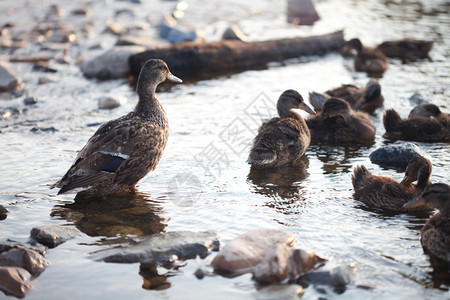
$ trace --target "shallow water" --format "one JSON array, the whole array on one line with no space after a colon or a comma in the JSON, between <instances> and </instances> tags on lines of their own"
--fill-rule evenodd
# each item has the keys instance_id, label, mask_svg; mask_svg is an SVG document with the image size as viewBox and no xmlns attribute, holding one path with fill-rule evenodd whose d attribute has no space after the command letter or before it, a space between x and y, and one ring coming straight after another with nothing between
<instances>
[{"instance_id":1,"label":"shallow water","mask_svg":"<svg viewBox=\"0 0 450 300\"><path fill-rule=\"evenodd\" d=\"M170 91L157 94L170 119L170 138L163 157L155 171L139 182L139 195L128 199L112 197L108 203L73 203L73 195L56 196L49 186L67 170L76 154L101 123L129 112L137 102L134 92L126 80L97 81L85 79L75 63L76 59L97 54L89 46L101 42L107 49L115 39L100 35L106 18L113 16L116 10L126 8L133 10L137 20L145 20L149 14L152 26L157 23L160 14L175 5L169 1L146 1L141 5L125 1L90 3L90 8L96 17L90 37L83 38L68 52L74 63L67 65L57 65L56 82L43 85L36 85L40 72L32 72L30 64L18 63L12 65L24 82L30 96L36 96L41 100L21 115L1 121L0 149L3 154L0 185L0 203L9 210L8 217L0 222L0 237L27 239L32 227L48 224L59 224L76 227L84 233L46 253L50 266L32 282L33 289L26 295L26 299L78 299L89 295L90 299L199 298L278 298L279 294L255 285L249 274L231 279L215 276L199 280L193 275L199 264L193 259L170 269L129 264L117 264L92 261L90 253L126 242L133 237L162 231L211 229L218 232L222 244L246 231L259 228L276 228L293 232L297 241L296 246L315 252L335 265L356 264L355 278L343 295L332 294L323 295L312 287L305 288L304 299L328 298L363 299L377 298L416 299L449 298L450 281L447 274L434 272L419 243L420 229L429 216L403 214L391 215L369 210L352 198L351 173L354 166L364 163L371 171L401 180L403 173L373 165L367 157L373 150L390 142L383 138L382 109L371 117L377 128L376 141L372 146L356 147L314 145L308 148L305 172L287 170L278 174L253 174L246 162L249 144L262 120L276 115L274 104L283 91L290 88L297 89L306 99L309 91L321 91L345 83L366 84L368 76L353 71L352 61L335 54L290 60L283 64L272 64L268 70L251 71L194 83L177 85ZM205 31L207 40L216 40L229 21L238 23L251 40L323 33L344 29L346 38L360 37L363 43L372 46L385 40L409 37L435 40L431 56L434 62L422 61L406 65L394 59L380 81L385 99L385 108L395 108L405 117L415 104L407 99L418 92L426 100L441 106L443 111L449 112L450 23L448 4L444 1L318 1L317 8L323 19L311 28L293 27L285 23L285 5L275 1L260 1L250 4L233 1L213 4L191 0L183 21L188 25L200 20L198 26ZM40 20L50 1L29 1L23 9L23 1L2 1L0 5L3 22L25 18L31 21ZM433 165L432 182L448 182L450 161L448 144L417 143L431 158ZM96 99L106 93L126 96L129 102L114 110L98 110ZM21 107L22 98L0 102L0 108ZM30 131L34 127L57 128L57 132ZM16 52L24 55L37 49L32 45ZM75 4L56 2L69 12ZM208 265L214 255L210 255L201 262ZM18 21L18 27L29 28L29 24ZM126 24L137 22L123 17Z\"/></svg>"}]
</instances>

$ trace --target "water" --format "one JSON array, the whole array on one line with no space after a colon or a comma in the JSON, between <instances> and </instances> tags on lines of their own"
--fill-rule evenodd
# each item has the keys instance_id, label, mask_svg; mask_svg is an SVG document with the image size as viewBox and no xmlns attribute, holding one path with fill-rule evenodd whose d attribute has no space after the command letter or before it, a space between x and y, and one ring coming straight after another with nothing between
<instances>
[{"instance_id":1,"label":"water","mask_svg":"<svg viewBox=\"0 0 450 300\"><path fill-rule=\"evenodd\" d=\"M88 124L98 124L127 113L137 103L134 91L125 80L98 81L85 79L75 63L77 58L92 56L102 51L88 48L98 42L107 48L116 40L101 33L106 19L113 17L116 10L127 8L134 11L134 18L124 14L116 19L128 25L149 19L151 25L157 24L160 14L175 5L169 1L148 1L136 5L126 1L89 3L92 14L76 21L95 20L89 37L80 37L78 43L69 50L71 65L57 65L58 73L49 75L57 82L37 86L37 78L44 74L31 71L31 64L17 63L12 65L26 85L29 94L41 100L21 115L1 121L0 148L2 155L0 201L9 211L7 219L0 221L0 237L27 239L32 226L55 224L77 227L84 234L46 252L50 265L42 274L31 282L33 287L25 299L79 299L88 295L92 299L140 299L155 297L166 299L193 298L278 298L279 293L256 287L249 274L231 279L215 276L198 280L193 274L199 265L193 259L171 268L157 267L152 269L136 264L115 264L92 261L90 253L125 242L131 237L163 231L212 229L219 233L222 244L246 231L259 228L276 228L293 232L297 241L296 246L315 252L336 265L356 264L355 280L343 295L327 294L327 298L363 299L380 298L411 299L441 299L449 297L449 274L434 272L419 243L420 229L429 216L404 214L390 215L368 210L352 198L351 173L354 166L364 164L376 174L384 174L400 180L404 174L371 164L368 157L373 150L388 143L383 137L382 109L371 117L377 129L375 144L368 147L337 147L313 145L307 151L306 172L291 170L270 176L252 175L247 164L248 144L262 120L276 114L273 104L284 90L294 88L306 98L309 91L323 91L344 83L366 84L366 74L353 72L352 61L335 54L291 60L283 64L272 64L268 70L251 71L194 83L175 86L171 91L157 94L170 119L170 138L163 157L156 170L139 182L139 195L130 199L112 198L106 203L73 204L73 195L55 196L49 185L60 178L70 165L76 154L98 127ZM194 23L205 31L207 40L218 39L228 20L238 24L251 40L324 33L344 29L346 38L359 37L366 45L374 45L385 40L409 37L435 40L431 55L433 62L423 61L406 65L394 60L380 82L385 96L385 108L395 108L405 117L414 105L407 99L417 92L449 113L450 24L448 5L445 1L318 1L317 8L322 18L313 28L298 28L285 23L285 4L273 1L207 3L191 0L183 21L186 26ZM20 20L41 21L49 1L4 1L0 5L3 22L16 20L18 28L29 29L30 24ZM432 182L448 182L450 161L448 144L416 143L430 155L433 165ZM129 103L110 111L98 110L96 98L107 93L124 95ZM22 98L0 102L0 108L21 107ZM306 300L324 296L310 286L303 295ZM16 55L36 54L37 44L17 50ZM56 2L69 13L83 3ZM53 127L59 130L54 133L29 131L35 127ZM210 255L203 262L206 266L214 255ZM156 31L151 27L147 32L156 36Z\"/></svg>"}]
</instances>

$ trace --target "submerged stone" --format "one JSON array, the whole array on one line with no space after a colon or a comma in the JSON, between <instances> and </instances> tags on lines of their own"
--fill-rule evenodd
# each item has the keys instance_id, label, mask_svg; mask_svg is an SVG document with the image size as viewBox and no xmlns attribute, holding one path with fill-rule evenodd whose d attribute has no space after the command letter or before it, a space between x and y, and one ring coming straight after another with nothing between
<instances>
[{"instance_id":1,"label":"submerged stone","mask_svg":"<svg viewBox=\"0 0 450 300\"><path fill-rule=\"evenodd\" d=\"M25 294L31 287L28 283L32 275L26 270L22 268L18 267L0 267L0 290L4 292L6 295L13 296L19 298L24 298Z\"/></svg>"},{"instance_id":2,"label":"submerged stone","mask_svg":"<svg viewBox=\"0 0 450 300\"><path fill-rule=\"evenodd\" d=\"M353 281L356 264L352 264L347 266L342 267L342 266L335 267L328 271L327 268L321 269L307 273L302 276L296 281L305 288L312 285L314 289L324 294L335 293L340 294L344 293L347 288L347 285Z\"/></svg>"},{"instance_id":3,"label":"submerged stone","mask_svg":"<svg viewBox=\"0 0 450 300\"><path fill-rule=\"evenodd\" d=\"M145 262L172 262L177 259L183 260L195 258L196 256L205 257L208 255L210 250L217 251L219 247L219 240L216 232L212 231L195 232L183 231L176 231L151 235L150 237L141 239L139 243L135 245L131 245L124 247L110 249L98 252L93 255L93 259L102 260L106 262L126 263Z\"/></svg>"},{"instance_id":4,"label":"submerged stone","mask_svg":"<svg viewBox=\"0 0 450 300\"><path fill-rule=\"evenodd\" d=\"M80 231L74 228L65 227L56 225L48 225L36 227L31 230L31 237L40 243L49 247L53 248L76 236L80 235Z\"/></svg>"},{"instance_id":5,"label":"submerged stone","mask_svg":"<svg viewBox=\"0 0 450 300\"><path fill-rule=\"evenodd\" d=\"M34 276L37 276L44 271L45 267L49 264L48 262L42 254L34 250L25 248L13 248L0 254L0 265L3 266L20 267L25 269Z\"/></svg>"},{"instance_id":6,"label":"submerged stone","mask_svg":"<svg viewBox=\"0 0 450 300\"><path fill-rule=\"evenodd\" d=\"M34 240L22 241L7 239L7 240L0 242L0 253L7 251L14 248L29 249L36 251L42 255L44 255L48 248L45 246L39 243Z\"/></svg>"},{"instance_id":7,"label":"submerged stone","mask_svg":"<svg viewBox=\"0 0 450 300\"><path fill-rule=\"evenodd\" d=\"M382 147L372 152L369 156L372 163L375 163L385 167L395 167L404 170L411 159L417 156L426 156L425 152L418 146L416 144L404 142L393 144Z\"/></svg>"}]
</instances>

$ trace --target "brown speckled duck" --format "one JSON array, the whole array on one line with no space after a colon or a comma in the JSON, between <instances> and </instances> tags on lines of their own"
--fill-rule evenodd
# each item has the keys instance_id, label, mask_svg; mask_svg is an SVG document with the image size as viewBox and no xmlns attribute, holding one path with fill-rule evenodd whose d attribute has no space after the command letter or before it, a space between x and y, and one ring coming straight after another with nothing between
<instances>
[{"instance_id":1,"label":"brown speckled duck","mask_svg":"<svg viewBox=\"0 0 450 300\"><path fill-rule=\"evenodd\" d=\"M381 92L381 87L377 79L371 78L364 88L358 87L351 84L345 84L339 87L327 91L323 94L315 93L316 92L310 93L310 102L316 111L319 111L325 100L332 97L344 99L349 103L354 110L359 110L372 113L378 108L382 106L384 102L384 98Z\"/></svg>"},{"instance_id":2,"label":"brown speckled duck","mask_svg":"<svg viewBox=\"0 0 450 300\"><path fill-rule=\"evenodd\" d=\"M294 165L305 152L310 143L310 133L306 124L302 117L296 112L292 110L298 108L314 115L314 111L304 103L302 96L296 90L286 90L279 98L277 105L277 109L279 116L263 123L259 129L258 133L253 142L247 162L254 167L277 167L288 164Z\"/></svg>"},{"instance_id":3,"label":"brown speckled duck","mask_svg":"<svg viewBox=\"0 0 450 300\"><path fill-rule=\"evenodd\" d=\"M427 159L421 156L416 156L407 165L404 178L400 183L389 177L373 175L364 165L355 167L352 176L352 183L355 191L354 198L364 203L371 208L376 208L394 212L402 212L428 210L427 208L409 208L402 206L412 199L420 195L423 191L430 183L430 178L432 170L431 162ZM412 183L417 180L417 184Z\"/></svg>"},{"instance_id":4,"label":"brown speckled duck","mask_svg":"<svg viewBox=\"0 0 450 300\"><path fill-rule=\"evenodd\" d=\"M386 130L385 137L392 139L401 139L410 141L431 142L450 142L450 115L440 111L439 107L433 104L422 104L415 107L410 113L408 118L402 119L394 109L385 110L383 117L383 122L385 130Z\"/></svg>"},{"instance_id":5,"label":"brown speckled duck","mask_svg":"<svg viewBox=\"0 0 450 300\"><path fill-rule=\"evenodd\" d=\"M155 168L161 157L168 139L169 127L167 116L155 95L156 87L162 82L166 80L177 82L183 82L178 78L172 75L164 61L156 59L151 59L145 63L141 70L137 84L137 92L139 100L134 110L126 115L103 124L88 141L78 154L74 163L62 178L51 186L60 188L58 195L70 191L89 196L101 196L121 192L127 190L134 193L136 183Z\"/></svg>"},{"instance_id":6,"label":"brown speckled duck","mask_svg":"<svg viewBox=\"0 0 450 300\"><path fill-rule=\"evenodd\" d=\"M450 186L443 183L435 183L427 187L420 196L410 201L404 205L406 208L410 208L427 206L431 208L440 210L435 215L430 218L422 229L420 240L425 253L430 255L432 264L433 266L450 268Z\"/></svg>"},{"instance_id":7,"label":"brown speckled duck","mask_svg":"<svg viewBox=\"0 0 450 300\"><path fill-rule=\"evenodd\" d=\"M360 71L365 72L370 76L375 77L381 77L386 70L389 64L386 56L380 51L374 48L364 47L359 39L355 38L347 42L347 46L353 47L357 53L354 59L354 66L356 71Z\"/></svg>"},{"instance_id":8,"label":"brown speckled duck","mask_svg":"<svg viewBox=\"0 0 450 300\"><path fill-rule=\"evenodd\" d=\"M320 113L307 119L306 122L311 133L311 140L315 142L340 143L356 142L361 143L370 143L374 141L375 137L375 127L369 118L368 115L362 112L355 112L346 101L338 98L330 98L324 102Z\"/></svg>"},{"instance_id":9,"label":"brown speckled duck","mask_svg":"<svg viewBox=\"0 0 450 300\"><path fill-rule=\"evenodd\" d=\"M401 40L387 41L382 43L375 48L384 53L387 57L394 58L400 58L402 61L402 63L414 62L420 59L428 59L429 61L433 61L429 56L429 52L433 46L433 41L428 41L406 38Z\"/></svg>"}]
</instances>

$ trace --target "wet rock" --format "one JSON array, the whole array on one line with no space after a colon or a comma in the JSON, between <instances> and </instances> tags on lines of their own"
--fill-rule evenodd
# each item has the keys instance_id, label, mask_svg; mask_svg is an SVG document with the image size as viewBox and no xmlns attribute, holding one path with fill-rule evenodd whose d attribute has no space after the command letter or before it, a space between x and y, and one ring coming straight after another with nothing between
<instances>
[{"instance_id":1,"label":"wet rock","mask_svg":"<svg viewBox=\"0 0 450 300\"><path fill-rule=\"evenodd\" d=\"M123 78L129 75L130 70L128 60L132 54L140 52L146 48L139 46L120 46L109 50L93 59L84 61L82 64L81 69L84 75L88 78L108 79L112 79Z\"/></svg>"},{"instance_id":2,"label":"wet rock","mask_svg":"<svg viewBox=\"0 0 450 300\"><path fill-rule=\"evenodd\" d=\"M160 37L165 39L171 43L175 44L187 41L199 41L203 39L201 35L198 30L194 29L181 28L177 26L177 21L170 15L166 15L161 23L159 27L159 33Z\"/></svg>"},{"instance_id":3,"label":"wet rock","mask_svg":"<svg viewBox=\"0 0 450 300\"><path fill-rule=\"evenodd\" d=\"M226 29L223 34L222 37L223 40L236 40L245 41L247 40L247 36L241 31L239 27L235 25L232 25Z\"/></svg>"},{"instance_id":4,"label":"wet rock","mask_svg":"<svg viewBox=\"0 0 450 300\"><path fill-rule=\"evenodd\" d=\"M417 105L423 104L428 102L422 94L418 92L415 92L412 96L408 98L408 99L412 104Z\"/></svg>"},{"instance_id":5,"label":"wet rock","mask_svg":"<svg viewBox=\"0 0 450 300\"><path fill-rule=\"evenodd\" d=\"M47 246L51 248L55 247L76 236L80 235L80 231L74 228L65 227L56 225L48 225L36 227L32 229L30 234L32 238L42 244Z\"/></svg>"},{"instance_id":6,"label":"wet rock","mask_svg":"<svg viewBox=\"0 0 450 300\"><path fill-rule=\"evenodd\" d=\"M101 109L112 109L120 106L121 105L126 103L127 101L128 100L124 97L116 97L108 96L104 96L98 99L98 107Z\"/></svg>"},{"instance_id":7,"label":"wet rock","mask_svg":"<svg viewBox=\"0 0 450 300\"><path fill-rule=\"evenodd\" d=\"M114 22L110 20L107 20L106 28L105 28L104 32L113 34L114 35L119 35L124 32L124 28L121 24Z\"/></svg>"},{"instance_id":8,"label":"wet rock","mask_svg":"<svg viewBox=\"0 0 450 300\"><path fill-rule=\"evenodd\" d=\"M0 265L5 266L20 267L25 269L34 276L37 276L44 271L45 268L48 264L48 262L43 255L36 251L31 249L25 248L12 248L11 250L5 251L0 254Z\"/></svg>"},{"instance_id":9,"label":"wet rock","mask_svg":"<svg viewBox=\"0 0 450 300\"><path fill-rule=\"evenodd\" d=\"M0 63L0 92L3 91L10 91L15 89L18 88L20 81L18 77L4 65L5 64Z\"/></svg>"},{"instance_id":10,"label":"wet rock","mask_svg":"<svg viewBox=\"0 0 450 300\"><path fill-rule=\"evenodd\" d=\"M303 295L304 291L302 286L295 284L273 284L271 285L265 286L259 289L257 299L263 300L282 299L299 299Z\"/></svg>"},{"instance_id":11,"label":"wet rock","mask_svg":"<svg viewBox=\"0 0 450 300\"><path fill-rule=\"evenodd\" d=\"M271 229L260 229L245 233L232 240L224 246L213 260L211 264L217 272L224 273L228 273L231 275L238 275L249 272L252 272L254 267L262 261L271 247L277 244L292 246L294 242L294 236L290 233L281 230Z\"/></svg>"},{"instance_id":12,"label":"wet rock","mask_svg":"<svg viewBox=\"0 0 450 300\"><path fill-rule=\"evenodd\" d=\"M411 159L417 156L427 156L424 150L415 144L406 142L400 142L394 144L388 145L380 148L372 152L369 156L372 163L375 163L384 167L389 167L400 168L401 170L405 170L407 165Z\"/></svg>"},{"instance_id":13,"label":"wet rock","mask_svg":"<svg viewBox=\"0 0 450 300\"><path fill-rule=\"evenodd\" d=\"M50 35L48 36L47 41L53 43L65 43L74 42L76 39L76 34L72 32L60 31L52 31Z\"/></svg>"},{"instance_id":14,"label":"wet rock","mask_svg":"<svg viewBox=\"0 0 450 300\"><path fill-rule=\"evenodd\" d=\"M97 260L102 260L106 262L129 263L142 262L172 262L178 259L183 260L195 258L197 256L204 257L208 255L210 250L217 251L219 247L219 241L216 232L212 231L197 232L181 231L171 232L155 234L147 238L143 238L138 244L119 248L115 248L102 251L96 253L93 258Z\"/></svg>"},{"instance_id":15,"label":"wet rock","mask_svg":"<svg viewBox=\"0 0 450 300\"><path fill-rule=\"evenodd\" d=\"M41 254L42 255L44 255L48 248L42 244L38 243L34 240L21 241L8 239L7 240L0 242L0 253L2 253L11 249L17 248L22 249L30 249L35 251Z\"/></svg>"},{"instance_id":16,"label":"wet rock","mask_svg":"<svg viewBox=\"0 0 450 300\"><path fill-rule=\"evenodd\" d=\"M43 77L39 77L38 80L38 84L41 85L53 82L55 82L55 79L48 77L47 77L41 76Z\"/></svg>"},{"instance_id":17,"label":"wet rock","mask_svg":"<svg viewBox=\"0 0 450 300\"><path fill-rule=\"evenodd\" d=\"M23 102L26 105L33 105L37 103L38 103L38 98L36 97L28 97L24 99Z\"/></svg>"},{"instance_id":18,"label":"wet rock","mask_svg":"<svg viewBox=\"0 0 450 300\"><path fill-rule=\"evenodd\" d=\"M0 205L0 220L3 220L7 218L7 215L8 211L4 206Z\"/></svg>"},{"instance_id":19,"label":"wet rock","mask_svg":"<svg viewBox=\"0 0 450 300\"><path fill-rule=\"evenodd\" d=\"M48 62L37 62L33 64L32 70L34 71L50 73L54 73L58 72L58 70L50 66Z\"/></svg>"},{"instance_id":20,"label":"wet rock","mask_svg":"<svg viewBox=\"0 0 450 300\"><path fill-rule=\"evenodd\" d=\"M288 0L287 17L288 22L298 25L313 25L316 21L320 19L318 14L311 0Z\"/></svg>"},{"instance_id":21,"label":"wet rock","mask_svg":"<svg viewBox=\"0 0 450 300\"><path fill-rule=\"evenodd\" d=\"M28 283L32 275L26 270L22 268L18 267L0 267L0 290L4 292L6 295L13 296L19 298L24 298L25 294L31 287Z\"/></svg>"},{"instance_id":22,"label":"wet rock","mask_svg":"<svg viewBox=\"0 0 450 300\"><path fill-rule=\"evenodd\" d=\"M71 14L73 15L80 16L86 16L90 13L89 9L85 8L78 8L80 9L76 9L72 10Z\"/></svg>"},{"instance_id":23,"label":"wet rock","mask_svg":"<svg viewBox=\"0 0 450 300\"><path fill-rule=\"evenodd\" d=\"M54 133L58 131L59 130L52 126L50 127L44 127L36 126L30 129L30 131L34 133L44 132L49 133Z\"/></svg>"}]
</instances>

